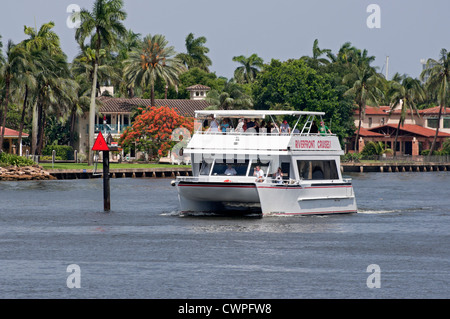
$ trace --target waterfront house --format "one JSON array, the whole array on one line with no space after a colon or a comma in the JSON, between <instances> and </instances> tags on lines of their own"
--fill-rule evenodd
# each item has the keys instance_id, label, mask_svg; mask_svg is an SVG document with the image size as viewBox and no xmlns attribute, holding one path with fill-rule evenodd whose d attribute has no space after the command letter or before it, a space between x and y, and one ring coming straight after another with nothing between
<instances>
[{"instance_id":1,"label":"waterfront house","mask_svg":"<svg viewBox=\"0 0 450 319\"><path fill-rule=\"evenodd\" d=\"M118 98L112 97L114 94L112 87L101 87L101 93L108 91L108 95L103 95L97 98L99 105L99 110L95 118L95 130L96 136L100 131L104 134L110 133L114 139L118 139L127 127L131 125L134 112L136 112L138 107L146 107L152 104L150 99L132 98ZM192 117L195 110L202 110L209 106L206 100L206 95L210 88L203 85L195 85L185 89L190 92L190 99L156 99L155 103L157 107L166 106L176 109L180 115ZM77 121L78 140L76 148L81 152L88 153L89 141L89 124L88 122L89 114L85 112ZM133 158L136 155L133 150L129 157Z\"/></svg>"},{"instance_id":2,"label":"waterfront house","mask_svg":"<svg viewBox=\"0 0 450 319\"><path fill-rule=\"evenodd\" d=\"M420 155L423 150L430 149L434 138L438 122L439 106L426 109L419 110L419 116L408 111L403 126L401 125L398 133L397 150L397 155ZM367 142L372 141L376 142L381 141L385 143L387 148L393 148L401 113L399 106L393 110L388 106L383 106L377 107L367 106L365 115L362 121L361 130L358 143L358 147L361 152ZM450 108L446 108L441 116L440 127L437 142L437 150L441 147L444 140L450 137ZM347 147L348 152L354 152L354 137L348 140ZM355 125L358 128L359 118L359 111L357 110L354 115Z\"/></svg>"}]
</instances>

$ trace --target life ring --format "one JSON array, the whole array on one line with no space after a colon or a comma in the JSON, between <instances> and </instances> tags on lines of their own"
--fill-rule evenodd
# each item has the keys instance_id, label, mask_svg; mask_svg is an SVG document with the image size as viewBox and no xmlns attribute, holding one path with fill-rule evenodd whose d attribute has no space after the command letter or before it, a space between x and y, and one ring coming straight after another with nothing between
<instances>
[{"instance_id":1,"label":"life ring","mask_svg":"<svg viewBox=\"0 0 450 319\"><path fill-rule=\"evenodd\" d=\"M228 179L223 181L226 182L227 182L227 183L232 181Z\"/></svg>"}]
</instances>

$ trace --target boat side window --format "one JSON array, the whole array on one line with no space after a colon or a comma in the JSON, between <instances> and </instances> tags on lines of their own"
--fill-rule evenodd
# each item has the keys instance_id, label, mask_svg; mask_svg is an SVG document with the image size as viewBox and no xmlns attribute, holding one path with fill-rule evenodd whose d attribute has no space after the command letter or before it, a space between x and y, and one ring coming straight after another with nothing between
<instances>
[{"instance_id":1,"label":"boat side window","mask_svg":"<svg viewBox=\"0 0 450 319\"><path fill-rule=\"evenodd\" d=\"M221 175L225 176L226 175L245 176L246 174L249 163L248 159L244 162L239 162L236 160L232 161L234 162L225 162L221 163L217 161L214 163L214 167L212 173L212 175ZM232 173L228 173L231 172L226 170L230 167L232 172L233 168L236 173L237 174Z\"/></svg>"},{"instance_id":2,"label":"boat side window","mask_svg":"<svg viewBox=\"0 0 450 319\"><path fill-rule=\"evenodd\" d=\"M299 174L302 179L309 180L336 179L340 178L339 177L335 160L298 160L297 163Z\"/></svg>"},{"instance_id":3,"label":"boat side window","mask_svg":"<svg viewBox=\"0 0 450 319\"><path fill-rule=\"evenodd\" d=\"M208 162L204 160L203 160L201 164L200 171L200 175L209 175L211 168L211 166L212 162Z\"/></svg>"}]
</instances>

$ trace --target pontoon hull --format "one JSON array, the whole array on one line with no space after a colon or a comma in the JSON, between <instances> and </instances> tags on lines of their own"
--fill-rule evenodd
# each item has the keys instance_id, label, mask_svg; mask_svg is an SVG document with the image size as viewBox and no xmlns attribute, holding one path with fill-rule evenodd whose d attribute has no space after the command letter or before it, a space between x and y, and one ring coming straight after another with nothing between
<instances>
[{"instance_id":1,"label":"pontoon hull","mask_svg":"<svg viewBox=\"0 0 450 319\"><path fill-rule=\"evenodd\" d=\"M251 207L260 206L262 215L299 215L357 213L357 209L353 189L350 183L288 185L282 185L263 183L236 183L214 182L192 182L178 181L177 185L181 210L183 212L212 212L220 210L231 204Z\"/></svg>"}]
</instances>

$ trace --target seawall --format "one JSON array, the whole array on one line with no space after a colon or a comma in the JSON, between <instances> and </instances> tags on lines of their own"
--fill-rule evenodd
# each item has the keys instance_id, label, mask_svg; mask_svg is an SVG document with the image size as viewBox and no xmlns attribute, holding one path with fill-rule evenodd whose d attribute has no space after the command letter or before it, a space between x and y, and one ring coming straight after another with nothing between
<instances>
[{"instance_id":1,"label":"seawall","mask_svg":"<svg viewBox=\"0 0 450 319\"><path fill-rule=\"evenodd\" d=\"M17 167L12 166L6 167L0 167L0 181L33 180L80 179L102 178L101 170L95 175L93 169L51 169L45 170L41 167L36 165L35 166ZM402 172L422 172L445 171L450 171L450 163L341 163L341 172L355 172L359 173L374 172L383 172L387 173ZM167 168L148 168L110 169L110 178L174 178L177 176L192 176L192 170L188 167L180 167L175 166Z\"/></svg>"}]
</instances>

